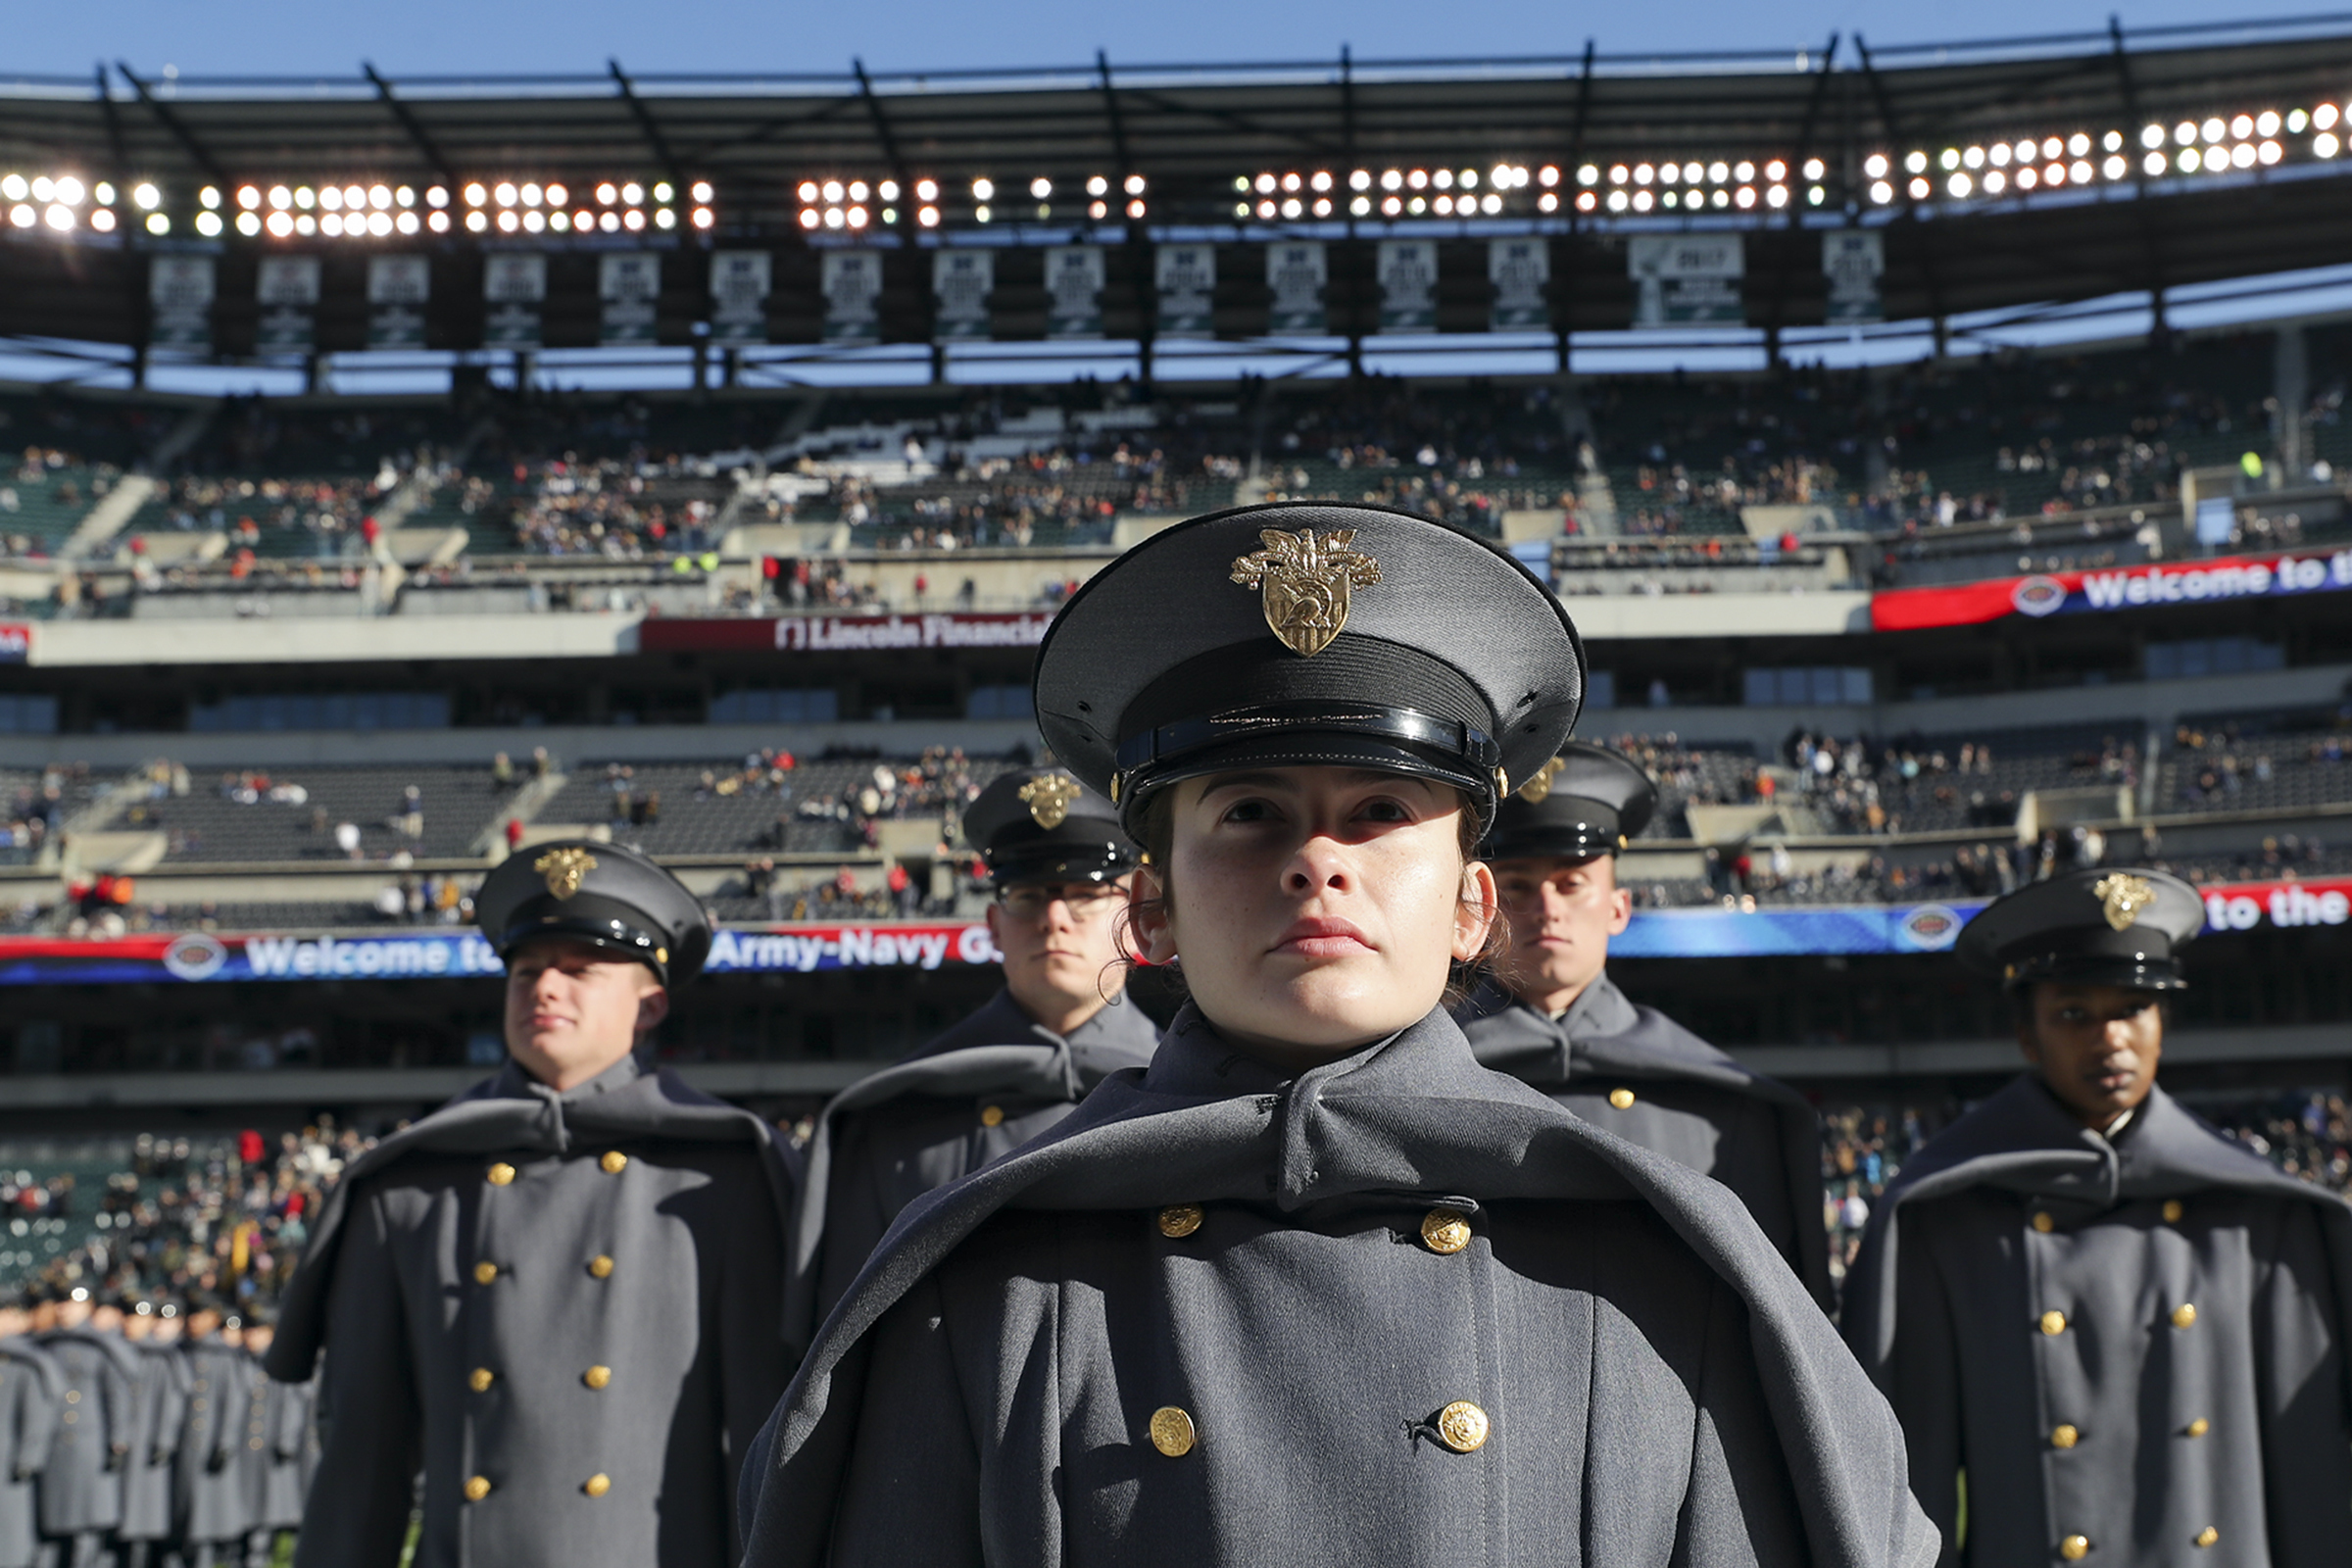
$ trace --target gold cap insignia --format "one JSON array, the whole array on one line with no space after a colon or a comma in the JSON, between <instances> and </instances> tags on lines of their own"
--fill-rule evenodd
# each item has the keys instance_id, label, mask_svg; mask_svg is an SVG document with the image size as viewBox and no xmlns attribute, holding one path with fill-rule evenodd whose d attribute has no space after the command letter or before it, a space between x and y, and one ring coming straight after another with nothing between
<instances>
[{"instance_id":1,"label":"gold cap insignia","mask_svg":"<svg viewBox=\"0 0 2352 1568\"><path fill-rule=\"evenodd\" d=\"M1261 590L1264 620L1284 645L1304 658L1323 651L1345 626L1349 614L1351 586L1370 586L1383 580L1378 561L1351 548L1354 529L1335 529L1319 535L1309 528L1294 534L1270 529L1259 533L1266 548L1235 559L1231 581Z\"/></svg>"},{"instance_id":2,"label":"gold cap insignia","mask_svg":"<svg viewBox=\"0 0 2352 1568\"><path fill-rule=\"evenodd\" d=\"M2102 901L2105 919L2112 928L2120 932L2134 924L2140 912L2155 903L2156 891L2145 878L2116 871L2100 879L2091 889L2093 896Z\"/></svg>"},{"instance_id":3,"label":"gold cap insignia","mask_svg":"<svg viewBox=\"0 0 2352 1568\"><path fill-rule=\"evenodd\" d=\"M532 869L543 876L550 895L560 901L569 899L579 891L586 874L600 863L586 850L573 846L549 851L534 861Z\"/></svg>"},{"instance_id":4,"label":"gold cap insignia","mask_svg":"<svg viewBox=\"0 0 2352 1568\"><path fill-rule=\"evenodd\" d=\"M1564 760L1555 756L1544 762L1519 789L1518 796L1529 804L1537 804L1546 799L1553 789L1554 781L1564 767Z\"/></svg>"},{"instance_id":5,"label":"gold cap insignia","mask_svg":"<svg viewBox=\"0 0 2352 1568\"><path fill-rule=\"evenodd\" d=\"M1018 791L1018 799L1028 806L1032 818L1041 829L1050 831L1061 825L1067 816L1070 806L1081 796L1082 788L1074 779L1058 774L1044 774L1034 777Z\"/></svg>"}]
</instances>

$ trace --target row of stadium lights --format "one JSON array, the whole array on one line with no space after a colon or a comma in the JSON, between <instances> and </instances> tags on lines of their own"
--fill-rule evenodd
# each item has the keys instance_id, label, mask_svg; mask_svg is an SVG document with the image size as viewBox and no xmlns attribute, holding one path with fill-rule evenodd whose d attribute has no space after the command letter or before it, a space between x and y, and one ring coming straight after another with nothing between
<instances>
[{"instance_id":1,"label":"row of stadium lights","mask_svg":"<svg viewBox=\"0 0 2352 1568\"><path fill-rule=\"evenodd\" d=\"M1918 149L1905 156L1903 193L1916 201L1934 198L1940 180L1943 194L1956 199L2132 178L2242 171L2276 166L2287 155L2279 135L2311 135L2310 152L2319 160L2332 160L2347 150L2346 137L2338 132L2352 118L2352 109L2323 103L2313 110L2272 111L2165 125L2149 122L2139 132L2136 168L2123 131L2108 129L2095 143L2088 133L1942 149L1936 157ZM1894 169L1886 155L1873 155L1864 164L1871 203L1884 206L1897 199Z\"/></svg>"},{"instance_id":2,"label":"row of stadium lights","mask_svg":"<svg viewBox=\"0 0 2352 1568\"><path fill-rule=\"evenodd\" d=\"M884 179L872 185L863 180L803 180L798 187L800 225L806 230L861 231L878 220L885 226L898 223L902 187L896 179ZM913 217L920 228L936 228L942 220L942 186L927 176L912 182ZM1088 218L1099 220L1110 218L1115 196L1110 177L1097 173L1085 180ZM970 187L975 221L988 224L998 216L999 189L992 178L973 178ZM1125 218L1142 220L1148 214L1147 181L1142 174L1128 174L1120 183ZM1055 187L1051 177L1039 176L1029 181L1029 194L1040 220L1051 218Z\"/></svg>"},{"instance_id":3,"label":"row of stadium lights","mask_svg":"<svg viewBox=\"0 0 2352 1568\"><path fill-rule=\"evenodd\" d=\"M462 216L454 213L448 187L430 186L421 193L410 185L244 185L235 189L233 220L223 215L224 194L217 185L202 188L192 227L203 237L218 237L230 222L245 236L365 238L450 232L459 222L471 233L616 233L673 229L678 221L670 183L602 182L572 210L571 193L562 183L469 182L461 192ZM79 226L107 234L118 226L116 187L106 180L87 186L75 175L31 177L13 172L0 176L0 200L10 226L71 232ZM158 186L140 181L128 193L147 232L162 237L172 229ZM712 186L698 180L690 188L689 223L705 231L713 226Z\"/></svg>"}]
</instances>

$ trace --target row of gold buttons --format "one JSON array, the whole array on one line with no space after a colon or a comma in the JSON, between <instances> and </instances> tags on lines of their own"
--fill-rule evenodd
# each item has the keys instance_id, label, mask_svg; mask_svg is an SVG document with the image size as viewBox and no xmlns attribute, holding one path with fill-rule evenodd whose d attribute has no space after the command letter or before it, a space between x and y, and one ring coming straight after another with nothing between
<instances>
[{"instance_id":1,"label":"row of gold buttons","mask_svg":"<svg viewBox=\"0 0 2352 1568\"><path fill-rule=\"evenodd\" d=\"M2069 1326L2069 1320L2064 1312L2052 1308L2041 1314L2038 1320L2038 1328L2043 1335L2053 1337L2064 1334ZM2185 1330L2196 1324L2198 1313L2194 1304L2184 1302L2172 1309L2168 1316L2171 1325L2177 1329Z\"/></svg>"},{"instance_id":2,"label":"row of gold buttons","mask_svg":"<svg viewBox=\"0 0 2352 1568\"><path fill-rule=\"evenodd\" d=\"M2036 1233L2049 1234L2055 1230L2057 1222L2054 1215L2045 1210L2037 1210L2032 1214L2030 1223ZM2184 1216L2184 1206L2179 1200L2169 1200L2164 1202L2161 1208L2162 1219L2169 1224L2179 1224Z\"/></svg>"},{"instance_id":3,"label":"row of gold buttons","mask_svg":"<svg viewBox=\"0 0 2352 1568\"><path fill-rule=\"evenodd\" d=\"M2079 1561L2088 1554L2091 1544L2084 1535L2073 1534L2062 1538L2058 1547L2059 1556L2068 1561ZM2208 1524L2190 1540L2193 1545L2202 1549L2216 1544L2220 1539L2218 1529Z\"/></svg>"},{"instance_id":4,"label":"row of gold buttons","mask_svg":"<svg viewBox=\"0 0 2352 1568\"><path fill-rule=\"evenodd\" d=\"M2049 1442L2054 1448L2071 1449L2082 1441L2081 1429L2070 1423L2063 1423L2052 1429ZM2193 1439L2203 1438L2210 1430L2210 1423L2205 1417L2198 1417L2188 1422L2180 1431L2181 1435Z\"/></svg>"},{"instance_id":5,"label":"row of gold buttons","mask_svg":"<svg viewBox=\"0 0 2352 1568\"><path fill-rule=\"evenodd\" d=\"M505 1161L491 1163L486 1172L486 1178L491 1185L501 1187L512 1185L518 1173L515 1166ZM629 1163L629 1156L618 1151L608 1151L598 1161L601 1169L610 1174L620 1174Z\"/></svg>"},{"instance_id":6,"label":"row of gold buttons","mask_svg":"<svg viewBox=\"0 0 2352 1568\"><path fill-rule=\"evenodd\" d=\"M463 1494L467 1500L479 1502L488 1496L494 1489L492 1482L486 1477L478 1474L468 1478L463 1485ZM611 1491L612 1484L609 1476L600 1472L583 1481L580 1489L585 1494L593 1498L604 1496Z\"/></svg>"}]
</instances>

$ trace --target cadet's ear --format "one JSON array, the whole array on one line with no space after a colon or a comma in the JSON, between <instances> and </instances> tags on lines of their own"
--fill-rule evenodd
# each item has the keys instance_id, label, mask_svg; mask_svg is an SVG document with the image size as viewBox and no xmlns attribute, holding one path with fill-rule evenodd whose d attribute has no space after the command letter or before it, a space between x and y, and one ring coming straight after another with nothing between
<instances>
[{"instance_id":1,"label":"cadet's ear","mask_svg":"<svg viewBox=\"0 0 2352 1568\"><path fill-rule=\"evenodd\" d=\"M670 997L665 987L656 986L640 995L635 1033L643 1035L659 1027L666 1018L670 1009Z\"/></svg>"},{"instance_id":2,"label":"cadet's ear","mask_svg":"<svg viewBox=\"0 0 2352 1568\"><path fill-rule=\"evenodd\" d=\"M1158 868L1147 865L1136 871L1129 889L1128 932L1137 956L1150 965L1164 966L1176 960L1178 953L1172 917Z\"/></svg>"},{"instance_id":3,"label":"cadet's ear","mask_svg":"<svg viewBox=\"0 0 2352 1568\"><path fill-rule=\"evenodd\" d=\"M2016 1036L2022 1054L2028 1062L2038 1068L2042 1062L2033 986L2029 985L2011 993L2010 1000Z\"/></svg>"}]
</instances>

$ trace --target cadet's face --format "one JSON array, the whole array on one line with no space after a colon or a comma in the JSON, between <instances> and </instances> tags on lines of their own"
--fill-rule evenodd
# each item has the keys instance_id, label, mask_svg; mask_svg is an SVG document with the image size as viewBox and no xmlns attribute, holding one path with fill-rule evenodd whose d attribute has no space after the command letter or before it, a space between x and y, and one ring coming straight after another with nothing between
<instances>
[{"instance_id":1,"label":"cadet's face","mask_svg":"<svg viewBox=\"0 0 2352 1568\"><path fill-rule=\"evenodd\" d=\"M144 1316L133 1313L123 1315L122 1322L122 1332L132 1342L143 1342L149 1340L152 1336L156 1320L151 1316Z\"/></svg>"},{"instance_id":2,"label":"cadet's face","mask_svg":"<svg viewBox=\"0 0 2352 1568\"><path fill-rule=\"evenodd\" d=\"M1475 956L1494 916L1494 879L1482 863L1464 864L1459 846L1460 797L1450 788L1389 773L1329 767L1287 767L1218 775L1174 786L1168 865L1174 906L1138 906L1136 927L1148 957L1160 964L1179 957L1195 1001L1220 1032L1279 1067L1300 1070L1370 1044L1419 1020L1441 1002L1451 961ZM1160 891L1146 880L1145 899Z\"/></svg>"},{"instance_id":3,"label":"cadet's face","mask_svg":"<svg viewBox=\"0 0 2352 1568\"><path fill-rule=\"evenodd\" d=\"M1132 876L1105 883L1031 884L1006 889L987 909L987 925L1002 956L1007 990L1031 1017L1058 1031L1074 1012L1082 1022L1121 989L1124 973L1116 941L1117 913L1125 907Z\"/></svg>"},{"instance_id":4,"label":"cadet's face","mask_svg":"<svg viewBox=\"0 0 2352 1568\"><path fill-rule=\"evenodd\" d=\"M266 1352L273 1342L274 1334L273 1328L269 1325L254 1325L243 1330L243 1341L245 1348L258 1354Z\"/></svg>"},{"instance_id":5,"label":"cadet's face","mask_svg":"<svg viewBox=\"0 0 2352 1568\"><path fill-rule=\"evenodd\" d=\"M649 967L580 941L548 939L529 942L510 958L506 992L506 1038L514 1059L536 1079L560 1091L577 1087L612 1066L629 1054L641 1032L651 1030L667 1014L668 997Z\"/></svg>"},{"instance_id":6,"label":"cadet's face","mask_svg":"<svg viewBox=\"0 0 2352 1568\"><path fill-rule=\"evenodd\" d=\"M221 1319L218 1313L207 1310L193 1313L188 1317L185 1332L190 1338L202 1339L212 1336L220 1329Z\"/></svg>"},{"instance_id":7,"label":"cadet's face","mask_svg":"<svg viewBox=\"0 0 2352 1568\"><path fill-rule=\"evenodd\" d=\"M1499 860L1493 867L1510 940L1500 966L1503 981L1515 995L1549 1013L1562 1009L1603 970L1610 937L1627 930L1631 913L1630 895L1616 886L1612 856L1586 858L1541 858Z\"/></svg>"},{"instance_id":8,"label":"cadet's face","mask_svg":"<svg viewBox=\"0 0 2352 1568\"><path fill-rule=\"evenodd\" d=\"M74 1300L70 1298L57 1304L56 1311L56 1320L59 1327L68 1330L79 1328L89 1321L93 1311L91 1303L86 1300Z\"/></svg>"},{"instance_id":9,"label":"cadet's face","mask_svg":"<svg viewBox=\"0 0 2352 1568\"><path fill-rule=\"evenodd\" d=\"M2020 1047L2053 1093L2086 1126L2103 1129L2124 1112L2141 1104L2153 1087L2162 1048L2162 1012L2156 993L2113 986L2042 982L2033 988L2031 1016L2019 1026Z\"/></svg>"},{"instance_id":10,"label":"cadet's face","mask_svg":"<svg viewBox=\"0 0 2352 1568\"><path fill-rule=\"evenodd\" d=\"M183 1329L183 1321L175 1316L153 1319L152 1341L159 1344L170 1344L179 1340Z\"/></svg>"},{"instance_id":11,"label":"cadet's face","mask_svg":"<svg viewBox=\"0 0 2352 1568\"><path fill-rule=\"evenodd\" d=\"M111 1305L101 1305L92 1312L91 1326L101 1332L120 1332L122 1326L123 1315L119 1308Z\"/></svg>"},{"instance_id":12,"label":"cadet's face","mask_svg":"<svg viewBox=\"0 0 2352 1568\"><path fill-rule=\"evenodd\" d=\"M29 1332L31 1327L31 1316L21 1307L7 1306L0 1308L0 1339L16 1337Z\"/></svg>"}]
</instances>

